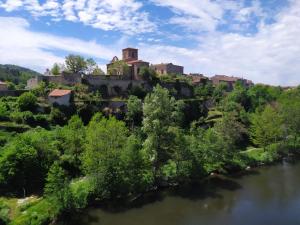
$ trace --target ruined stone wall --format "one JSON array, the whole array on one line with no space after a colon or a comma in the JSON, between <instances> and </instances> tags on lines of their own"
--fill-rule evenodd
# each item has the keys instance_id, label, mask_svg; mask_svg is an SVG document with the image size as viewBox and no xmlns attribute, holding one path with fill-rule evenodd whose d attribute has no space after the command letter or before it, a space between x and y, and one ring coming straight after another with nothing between
<instances>
[{"instance_id":1,"label":"ruined stone wall","mask_svg":"<svg viewBox=\"0 0 300 225\"><path fill-rule=\"evenodd\" d=\"M168 89L168 90L172 90L173 89L177 91L177 93L179 96L189 98L193 96L193 94L192 87L187 84L183 82L165 82L161 83L161 86Z\"/></svg>"},{"instance_id":2,"label":"ruined stone wall","mask_svg":"<svg viewBox=\"0 0 300 225\"><path fill-rule=\"evenodd\" d=\"M145 83L145 81L130 80L116 79L116 78L120 76L105 76L108 78L104 79L103 80L103 76L94 76L90 75L92 76L84 76L83 81L86 84L91 87L91 89L95 90L100 87L102 86L106 86L107 87L107 91L109 96L118 96L123 94L128 91L131 87L137 86L144 87Z\"/></svg>"}]
</instances>

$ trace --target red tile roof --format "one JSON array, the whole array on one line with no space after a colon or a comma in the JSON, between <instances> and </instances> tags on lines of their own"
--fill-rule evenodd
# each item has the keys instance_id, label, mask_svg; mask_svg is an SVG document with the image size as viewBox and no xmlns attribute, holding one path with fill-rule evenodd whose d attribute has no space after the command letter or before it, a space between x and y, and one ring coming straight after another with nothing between
<instances>
[{"instance_id":1,"label":"red tile roof","mask_svg":"<svg viewBox=\"0 0 300 225\"><path fill-rule=\"evenodd\" d=\"M54 89L49 95L49 97L59 97L67 95L71 93L71 90L66 90Z\"/></svg>"}]
</instances>

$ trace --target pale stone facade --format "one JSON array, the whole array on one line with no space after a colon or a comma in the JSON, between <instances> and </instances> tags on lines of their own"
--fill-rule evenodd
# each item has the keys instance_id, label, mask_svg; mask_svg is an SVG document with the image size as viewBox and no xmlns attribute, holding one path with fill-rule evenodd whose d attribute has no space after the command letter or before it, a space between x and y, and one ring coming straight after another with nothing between
<instances>
[{"instance_id":1,"label":"pale stone facade","mask_svg":"<svg viewBox=\"0 0 300 225\"><path fill-rule=\"evenodd\" d=\"M4 82L0 81L0 91L7 91L8 89L8 85Z\"/></svg>"},{"instance_id":2,"label":"pale stone facade","mask_svg":"<svg viewBox=\"0 0 300 225\"><path fill-rule=\"evenodd\" d=\"M175 65L171 63L163 63L159 64L156 64L151 66L152 69L156 71L157 74L164 75L170 74L183 75L184 73L184 67L182 66Z\"/></svg>"}]
</instances>

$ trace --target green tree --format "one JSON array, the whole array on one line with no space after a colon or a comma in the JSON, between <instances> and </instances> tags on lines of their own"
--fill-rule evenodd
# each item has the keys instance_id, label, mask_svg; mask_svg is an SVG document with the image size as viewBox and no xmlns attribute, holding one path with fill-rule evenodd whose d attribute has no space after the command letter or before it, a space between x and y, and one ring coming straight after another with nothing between
<instances>
[{"instance_id":1,"label":"green tree","mask_svg":"<svg viewBox=\"0 0 300 225\"><path fill-rule=\"evenodd\" d=\"M78 115L74 115L68 122L68 124L58 131L60 137L59 137L61 145L61 151L64 153L61 157L62 164L71 176L74 177L82 175L81 170L82 165L81 164L81 158L84 148L85 132L85 128L83 123Z\"/></svg>"},{"instance_id":2,"label":"green tree","mask_svg":"<svg viewBox=\"0 0 300 225\"><path fill-rule=\"evenodd\" d=\"M281 93L281 89L280 87L276 87L259 84L258 84L249 88L249 89L247 92L247 94L251 104L250 103L249 111L254 112L255 112L257 108L261 111L264 109L265 105L274 101L278 98Z\"/></svg>"},{"instance_id":3,"label":"green tree","mask_svg":"<svg viewBox=\"0 0 300 225\"><path fill-rule=\"evenodd\" d=\"M6 119L8 117L9 113L8 108L6 103L2 101L0 101L0 120Z\"/></svg>"},{"instance_id":4,"label":"green tree","mask_svg":"<svg viewBox=\"0 0 300 225\"><path fill-rule=\"evenodd\" d=\"M194 95L198 98L203 98L201 99L205 100L211 97L213 92L213 87L211 83L209 81L208 83L200 85L195 86L194 89Z\"/></svg>"},{"instance_id":5,"label":"green tree","mask_svg":"<svg viewBox=\"0 0 300 225\"><path fill-rule=\"evenodd\" d=\"M69 54L65 59L65 63L68 71L72 73L82 73L86 70L87 66L87 63L83 57L79 55L75 55Z\"/></svg>"},{"instance_id":6,"label":"green tree","mask_svg":"<svg viewBox=\"0 0 300 225\"><path fill-rule=\"evenodd\" d=\"M211 128L205 130L201 128L198 128L191 131L191 133L188 137L188 147L191 151L192 155L193 168L192 173L194 177L200 177L208 174L214 171L222 171L223 169L224 163L228 157L227 158L228 150L225 145L223 139L215 129Z\"/></svg>"},{"instance_id":7,"label":"green tree","mask_svg":"<svg viewBox=\"0 0 300 225\"><path fill-rule=\"evenodd\" d=\"M228 146L227 149L231 149L231 151L236 151L237 148L243 145L243 143L247 134L247 131L243 124L239 121L237 116L235 112L231 112L229 113L225 113L220 121L217 122L214 127L215 131L223 138L224 144L225 146L225 144Z\"/></svg>"},{"instance_id":8,"label":"green tree","mask_svg":"<svg viewBox=\"0 0 300 225\"><path fill-rule=\"evenodd\" d=\"M127 103L127 109L126 118L129 123L130 123L132 128L136 125L140 125L142 120L142 101L137 97L132 95L130 96L129 97Z\"/></svg>"},{"instance_id":9,"label":"green tree","mask_svg":"<svg viewBox=\"0 0 300 225\"><path fill-rule=\"evenodd\" d=\"M130 69L128 65L125 61L121 60L117 61L116 61L111 64L108 69L108 74L111 75L129 75Z\"/></svg>"},{"instance_id":10,"label":"green tree","mask_svg":"<svg viewBox=\"0 0 300 225\"><path fill-rule=\"evenodd\" d=\"M92 74L93 75L105 75L105 74L101 68L97 66L93 69Z\"/></svg>"},{"instance_id":11,"label":"green tree","mask_svg":"<svg viewBox=\"0 0 300 225\"><path fill-rule=\"evenodd\" d=\"M296 91L293 91L288 93L280 99L280 113L282 116L284 123L285 124L283 124L286 135L287 138L291 137L293 140L294 149L295 147L296 149L297 139L300 135L300 90L298 94Z\"/></svg>"},{"instance_id":12,"label":"green tree","mask_svg":"<svg viewBox=\"0 0 300 225\"><path fill-rule=\"evenodd\" d=\"M55 75L59 75L61 72L60 65L59 67L58 63L55 63L52 68L51 71L52 74Z\"/></svg>"},{"instance_id":13,"label":"green tree","mask_svg":"<svg viewBox=\"0 0 300 225\"><path fill-rule=\"evenodd\" d=\"M152 161L154 177L158 179L161 166L171 158L172 150L169 144L173 142L173 136L169 131L169 127L179 125L180 115L177 110L179 106L174 98L169 96L168 90L158 85L154 88L153 92L147 95L143 107L143 112L144 116L143 121L143 125L142 129L146 136L146 139L143 145L150 157Z\"/></svg>"},{"instance_id":14,"label":"green tree","mask_svg":"<svg viewBox=\"0 0 300 225\"><path fill-rule=\"evenodd\" d=\"M22 193L24 195L41 189L44 184L44 180L49 169L53 161L57 160L60 154L55 143L54 133L41 129L37 129L19 135L2 148L0 159L0 186L12 192Z\"/></svg>"},{"instance_id":15,"label":"green tree","mask_svg":"<svg viewBox=\"0 0 300 225\"><path fill-rule=\"evenodd\" d=\"M37 98L33 93L29 92L25 92L20 96L18 97L17 102L18 106L21 111L34 111L36 109L37 105Z\"/></svg>"},{"instance_id":16,"label":"green tree","mask_svg":"<svg viewBox=\"0 0 300 225\"><path fill-rule=\"evenodd\" d=\"M93 58L88 58L86 61L86 73L88 74L92 74L94 70L97 66L97 64Z\"/></svg>"},{"instance_id":17,"label":"green tree","mask_svg":"<svg viewBox=\"0 0 300 225\"><path fill-rule=\"evenodd\" d=\"M92 177L95 182L95 190L99 197L106 198L117 198L128 192L128 188L125 185L123 163L121 159L121 155L126 145L128 131L124 122L118 121L113 117L106 119L100 114L95 114L87 128L86 142L85 151L83 155L83 164L86 174Z\"/></svg>"},{"instance_id":18,"label":"green tree","mask_svg":"<svg viewBox=\"0 0 300 225\"><path fill-rule=\"evenodd\" d=\"M222 82L216 87L215 88L213 92L213 96L212 94L214 101L218 103L219 102L223 99L225 95L228 90L228 84L223 82Z\"/></svg>"},{"instance_id":19,"label":"green tree","mask_svg":"<svg viewBox=\"0 0 300 225\"><path fill-rule=\"evenodd\" d=\"M224 100L227 104L230 104L232 102L239 104L244 107L247 111L249 110L251 106L251 102L247 94L247 90L245 86L242 83L238 82L234 85L234 87L233 91L228 94Z\"/></svg>"},{"instance_id":20,"label":"green tree","mask_svg":"<svg viewBox=\"0 0 300 225\"><path fill-rule=\"evenodd\" d=\"M58 201L54 204L57 204L63 208L64 210L67 209L71 208L71 203L72 199L71 192L69 186L69 181L68 176L64 169L61 167L57 161L55 161L52 166L51 166L47 175L46 182L44 190L45 195L50 198L52 198L56 201Z\"/></svg>"},{"instance_id":21,"label":"green tree","mask_svg":"<svg viewBox=\"0 0 300 225\"><path fill-rule=\"evenodd\" d=\"M146 151L142 147L141 139L140 141L136 136L132 135L127 139L126 147L123 152L121 159L124 164L124 170L125 172L124 177L128 184L128 188L131 193L142 193L150 189L153 183L153 175L151 167L151 163L148 157Z\"/></svg>"},{"instance_id":22,"label":"green tree","mask_svg":"<svg viewBox=\"0 0 300 225\"><path fill-rule=\"evenodd\" d=\"M172 149L172 159L168 162L174 162L174 163L176 170L175 176L175 180L179 182L187 180L191 176L192 172L192 162L193 158L189 148L187 148L188 145L186 135L185 135L183 130L177 127L171 127L170 126L169 131L173 137L172 139L174 140L171 144L170 148Z\"/></svg>"},{"instance_id":23,"label":"green tree","mask_svg":"<svg viewBox=\"0 0 300 225\"><path fill-rule=\"evenodd\" d=\"M63 125L67 122L67 117L65 113L63 111L56 107L52 107L51 110L49 117L50 117L50 121L54 124Z\"/></svg>"},{"instance_id":24,"label":"green tree","mask_svg":"<svg viewBox=\"0 0 300 225\"><path fill-rule=\"evenodd\" d=\"M262 112L257 112L252 116L251 121L252 124L250 128L250 133L253 143L264 148L268 145L274 143L278 142L282 136L283 131L282 130L282 118L276 110L276 109L269 105L268 104Z\"/></svg>"},{"instance_id":25,"label":"green tree","mask_svg":"<svg viewBox=\"0 0 300 225\"><path fill-rule=\"evenodd\" d=\"M138 75L141 77L142 77L143 80L147 80L148 81L153 85L157 84L159 80L157 75L155 71L155 70L152 69L148 67L142 67L140 70Z\"/></svg>"}]
</instances>

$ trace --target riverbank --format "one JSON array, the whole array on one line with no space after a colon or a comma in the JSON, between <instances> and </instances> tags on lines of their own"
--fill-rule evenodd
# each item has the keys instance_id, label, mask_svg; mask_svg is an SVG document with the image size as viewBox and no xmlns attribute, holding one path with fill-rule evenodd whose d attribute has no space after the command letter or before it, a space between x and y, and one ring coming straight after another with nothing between
<instances>
[{"instance_id":1,"label":"riverbank","mask_svg":"<svg viewBox=\"0 0 300 225\"><path fill-rule=\"evenodd\" d=\"M252 169L255 168L268 165L273 165L284 160L287 156L291 159L299 159L299 151L293 151L293 155L290 151L283 151L273 146L272 148L267 151L261 148L248 148L247 150L240 153L233 170L225 174L214 173L205 177L200 180L175 186L174 188L174 184L167 187L166 186L157 188L150 192L131 197L127 199L118 199L118 201L113 202L109 200L91 201L85 206L101 208L111 212L123 211L135 207L141 207L161 198L161 194L166 190L182 195L182 196L189 195L190 189L193 185L200 186L205 186L206 182L212 182L223 183L229 177L233 177L243 175L246 170L246 174L251 173ZM64 210L57 205L46 198L30 197L32 198L20 199L1 198L0 203L1 218L4 222L12 225L27 224L31 224L36 225L54 223L70 216L86 210L82 208ZM86 185L83 179L79 182L73 182L74 191L78 193L82 190L82 185ZM85 202L88 198L88 189L86 192L82 192L82 196L84 196ZM12 204L12 202L22 202L22 204ZM203 188L203 195L207 194ZM232 186L233 190L235 188L233 184ZM239 166L239 170L235 169ZM201 193L196 194L201 196Z\"/></svg>"},{"instance_id":2,"label":"riverbank","mask_svg":"<svg viewBox=\"0 0 300 225\"><path fill-rule=\"evenodd\" d=\"M191 187L182 191L161 191L144 205L136 205L130 208L124 210L112 211L106 208L97 208L91 207L85 210L80 214L74 214L70 216L64 221L60 221L59 225L108 225L137 225L141 224L146 225L193 225L197 224L214 225L254 225L264 225L268 224L277 225L292 225L299 224L300 190L299 188L300 182L298 175L300 171L300 163L298 161L294 163L282 163L270 166L267 166L247 171L241 176L235 176L223 179L213 178L208 185Z\"/></svg>"},{"instance_id":3,"label":"riverbank","mask_svg":"<svg viewBox=\"0 0 300 225\"><path fill-rule=\"evenodd\" d=\"M276 148L273 147L274 151L267 151L262 148L255 148L251 147L241 153L242 158L246 161L238 161L241 168L240 170L233 170L229 173L223 174L214 173L202 178L201 180L196 181L194 180L188 183L177 185L172 184L172 185L157 188L151 191L140 195L133 201L121 199L118 201L94 201L87 207L89 208L100 209L112 214L126 212L126 211L143 207L158 201L162 201L166 196L170 194L176 196L180 196L190 198L197 197L197 198L205 196L214 196L217 186L231 191L239 189L239 185L231 181L232 178L239 178L250 175L256 174L256 170L262 168L266 168L286 162L297 162L300 158L300 151L294 151L292 155L289 151L274 152ZM85 213L87 209L82 210L60 215L58 221L62 221L59 225L65 224L64 221L68 220L68 218L75 216L79 213L80 214ZM247 160L243 157L247 155Z\"/></svg>"}]
</instances>

